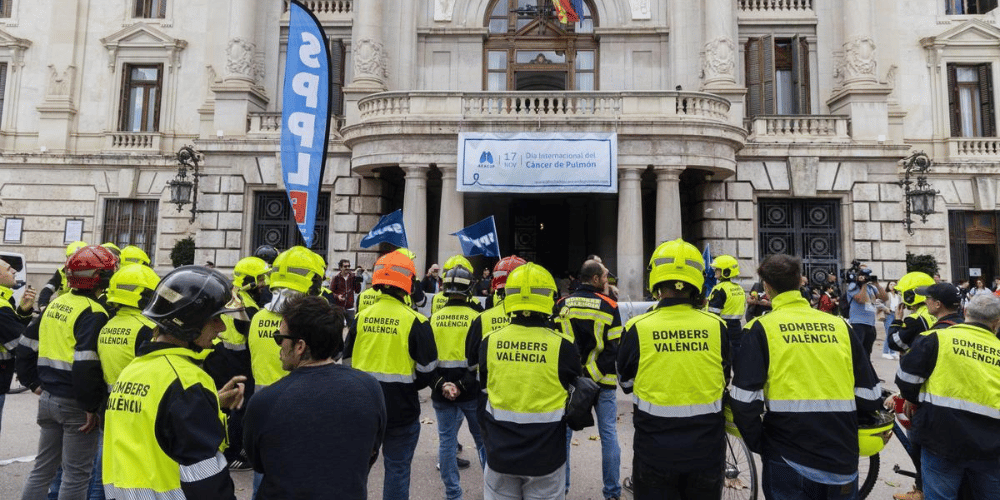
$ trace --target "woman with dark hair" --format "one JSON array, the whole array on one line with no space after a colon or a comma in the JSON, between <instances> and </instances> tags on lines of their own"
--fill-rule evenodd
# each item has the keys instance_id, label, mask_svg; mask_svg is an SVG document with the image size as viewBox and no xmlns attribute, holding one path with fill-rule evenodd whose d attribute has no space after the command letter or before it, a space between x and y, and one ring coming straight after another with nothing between
<instances>
[{"instance_id":1,"label":"woman with dark hair","mask_svg":"<svg viewBox=\"0 0 1000 500\"><path fill-rule=\"evenodd\" d=\"M901 298L900 294L896 290L896 282L890 281L887 285L886 289L887 295L887 299L884 303L888 311L886 315L884 324L886 333L889 331L889 327L894 318L893 312L898 308ZM898 359L898 354L894 354L891 350L887 341L883 343L882 357L885 359Z\"/></svg>"},{"instance_id":2,"label":"woman with dark hair","mask_svg":"<svg viewBox=\"0 0 1000 500\"><path fill-rule=\"evenodd\" d=\"M832 314L837 314L836 311L838 305L839 299L836 292L836 287L832 284L828 283L823 286L823 293L819 296L818 310Z\"/></svg>"}]
</instances>

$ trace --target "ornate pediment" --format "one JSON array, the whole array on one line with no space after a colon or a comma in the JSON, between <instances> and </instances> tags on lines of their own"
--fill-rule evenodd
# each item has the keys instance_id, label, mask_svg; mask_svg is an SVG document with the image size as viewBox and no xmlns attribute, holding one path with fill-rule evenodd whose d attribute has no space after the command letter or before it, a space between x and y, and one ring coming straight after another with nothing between
<instances>
[{"instance_id":1,"label":"ornate pediment","mask_svg":"<svg viewBox=\"0 0 1000 500\"><path fill-rule=\"evenodd\" d=\"M971 19L961 24L951 28L938 35L921 39L921 44L926 48L934 47L943 48L951 46L972 47L996 47L1000 41L1000 29L979 19Z\"/></svg>"},{"instance_id":2,"label":"ornate pediment","mask_svg":"<svg viewBox=\"0 0 1000 500\"><path fill-rule=\"evenodd\" d=\"M136 23L100 40L109 52L109 70L114 71L117 59L123 55L151 57L159 56L168 58L168 70L180 65L179 53L189 45L187 41L174 38L145 23Z\"/></svg>"},{"instance_id":3,"label":"ornate pediment","mask_svg":"<svg viewBox=\"0 0 1000 500\"><path fill-rule=\"evenodd\" d=\"M11 35L0 28L0 55L8 55L12 61L11 71L17 71L18 68L23 66L23 59L24 51L31 46L32 42L28 40L19 38Z\"/></svg>"}]
</instances>

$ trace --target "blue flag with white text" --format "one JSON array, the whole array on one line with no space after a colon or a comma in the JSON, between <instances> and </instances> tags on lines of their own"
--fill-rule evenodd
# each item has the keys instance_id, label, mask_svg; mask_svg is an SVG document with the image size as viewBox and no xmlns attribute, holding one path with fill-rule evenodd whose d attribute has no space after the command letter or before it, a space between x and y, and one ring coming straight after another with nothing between
<instances>
[{"instance_id":1,"label":"blue flag with white text","mask_svg":"<svg viewBox=\"0 0 1000 500\"><path fill-rule=\"evenodd\" d=\"M281 135L281 160L283 177L295 221L307 247L313 246L316 213L327 150L331 110L331 67L325 32L314 15L297 0L291 0L289 7L289 22L284 81Z\"/></svg>"},{"instance_id":2,"label":"blue flag with white text","mask_svg":"<svg viewBox=\"0 0 1000 500\"><path fill-rule=\"evenodd\" d=\"M465 256L483 255L487 257L500 258L500 251L497 232L493 216L489 217L480 221L457 232L451 234L458 237L459 239Z\"/></svg>"},{"instance_id":3,"label":"blue flag with white text","mask_svg":"<svg viewBox=\"0 0 1000 500\"><path fill-rule=\"evenodd\" d=\"M703 252L703 257L705 265L704 275L705 277L705 282L703 286L703 290L706 298L709 296L717 281L714 273L714 269L710 267L712 260L710 249L710 245L707 243Z\"/></svg>"},{"instance_id":4,"label":"blue flag with white text","mask_svg":"<svg viewBox=\"0 0 1000 500\"><path fill-rule=\"evenodd\" d=\"M360 247L367 248L376 244L384 242L389 243L398 247L407 247L408 245L403 219L402 209L396 211L381 217L376 225L360 242Z\"/></svg>"}]
</instances>

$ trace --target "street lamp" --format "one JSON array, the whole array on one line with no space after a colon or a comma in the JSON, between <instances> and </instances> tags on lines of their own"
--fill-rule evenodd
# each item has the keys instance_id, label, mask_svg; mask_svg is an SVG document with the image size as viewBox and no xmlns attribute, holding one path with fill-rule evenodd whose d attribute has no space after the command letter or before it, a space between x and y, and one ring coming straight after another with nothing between
<instances>
[{"instance_id":1,"label":"street lamp","mask_svg":"<svg viewBox=\"0 0 1000 500\"><path fill-rule=\"evenodd\" d=\"M914 221L912 215L920 215L922 224L927 222L927 216L935 213L935 198L939 191L935 190L928 184L926 175L933 163L924 152L918 150L903 160L904 172L904 180L895 183L904 187L906 213L903 222L909 234L913 235L912 225ZM916 185L911 179L911 175L916 175Z\"/></svg>"},{"instance_id":2,"label":"street lamp","mask_svg":"<svg viewBox=\"0 0 1000 500\"><path fill-rule=\"evenodd\" d=\"M168 182L171 197L169 202L176 204L178 212L182 211L184 206L189 203L193 204L190 210L191 215L189 222L193 224L197 211L198 188L198 178L204 174L199 173L199 164L203 157L201 153L190 146L184 146L177 152L177 160L179 164L177 176ZM192 180L188 180L188 168L192 169Z\"/></svg>"}]
</instances>

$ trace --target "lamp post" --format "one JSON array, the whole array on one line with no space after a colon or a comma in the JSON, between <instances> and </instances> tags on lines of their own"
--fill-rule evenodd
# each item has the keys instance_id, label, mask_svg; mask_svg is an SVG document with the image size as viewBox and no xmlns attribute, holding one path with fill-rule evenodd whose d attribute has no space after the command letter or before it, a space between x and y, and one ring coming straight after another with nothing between
<instances>
[{"instance_id":1,"label":"lamp post","mask_svg":"<svg viewBox=\"0 0 1000 500\"><path fill-rule=\"evenodd\" d=\"M189 203L193 204L190 210L191 216L188 222L193 223L198 212L197 207L199 177L205 174L199 173L199 164L203 157L201 153L190 146L184 146L177 152L177 160L179 164L177 176L168 182L171 196L170 203L176 204L178 212L182 211L184 206ZM188 180L188 168L192 170L192 180Z\"/></svg>"},{"instance_id":2,"label":"lamp post","mask_svg":"<svg viewBox=\"0 0 1000 500\"><path fill-rule=\"evenodd\" d=\"M927 181L927 174L933 163L923 151L918 151L903 160L904 172L904 180L895 183L904 188L906 213L903 222L909 234L913 235L912 225L914 221L912 215L920 215L922 224L927 222L927 216L935 213L935 198L939 191L933 189ZM911 180L911 176L916 176L916 182Z\"/></svg>"}]
</instances>

